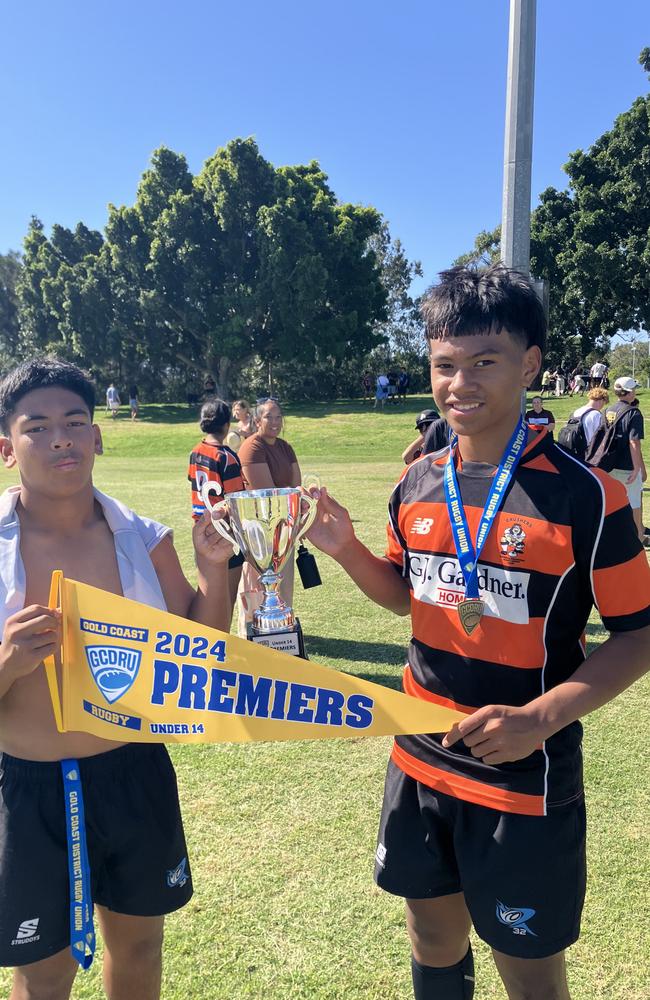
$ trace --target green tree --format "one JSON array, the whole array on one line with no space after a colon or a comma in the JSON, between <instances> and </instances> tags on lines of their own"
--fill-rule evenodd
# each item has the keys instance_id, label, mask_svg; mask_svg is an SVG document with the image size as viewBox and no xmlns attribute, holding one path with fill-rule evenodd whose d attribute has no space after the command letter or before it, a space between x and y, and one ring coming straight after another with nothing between
<instances>
[{"instance_id":1,"label":"green tree","mask_svg":"<svg viewBox=\"0 0 650 1000\"><path fill-rule=\"evenodd\" d=\"M253 139L236 139L211 157L197 177L192 177L184 157L166 148L157 149L141 180L133 206L110 206L104 237L80 224L72 231L56 225L48 239L39 220L33 219L25 243L24 265L18 287L21 323L20 350L53 350L82 361L103 378L133 379L160 394L164 384L196 386L208 374L217 375L220 392L228 396L244 368L258 361L263 368L290 362L332 372L350 355L360 358L385 338L388 302L393 325L413 307L406 286L419 266L409 264L398 241L393 244L378 212L372 208L339 203L318 163L277 168L264 159Z\"/></svg>"},{"instance_id":2,"label":"green tree","mask_svg":"<svg viewBox=\"0 0 650 1000\"><path fill-rule=\"evenodd\" d=\"M648 330L650 321L650 96L639 97L587 151L574 151L564 168L569 178L569 190L562 192L549 188L541 193L539 203L531 215L531 274L548 280L550 289L549 356L554 363L579 353L584 359L590 352L605 350L609 338L619 330ZM478 234L473 250L458 259L458 263L486 264L499 257L499 229ZM650 50L644 49L639 60L646 70L650 64Z\"/></svg>"},{"instance_id":3,"label":"green tree","mask_svg":"<svg viewBox=\"0 0 650 1000\"><path fill-rule=\"evenodd\" d=\"M17 286L21 270L21 257L16 251L10 251L6 254L0 255L0 363L4 370L16 356L18 349L20 331L19 322L19 310Z\"/></svg>"},{"instance_id":4,"label":"green tree","mask_svg":"<svg viewBox=\"0 0 650 1000\"><path fill-rule=\"evenodd\" d=\"M375 255L381 274L381 280L387 296L386 309L386 320L377 324L374 331L385 339L390 351L403 355L412 355L420 357L426 354L423 325L419 314L419 301L411 296L410 291L413 280L424 275L420 261L409 261L400 240L392 238L387 222L384 221L378 233L371 237L368 247Z\"/></svg>"}]
</instances>

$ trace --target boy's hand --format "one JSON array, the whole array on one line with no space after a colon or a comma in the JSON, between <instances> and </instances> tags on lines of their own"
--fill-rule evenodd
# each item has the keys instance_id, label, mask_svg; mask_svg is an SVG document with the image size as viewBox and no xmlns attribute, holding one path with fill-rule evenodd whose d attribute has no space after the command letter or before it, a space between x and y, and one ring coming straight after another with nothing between
<instances>
[{"instance_id":1,"label":"boy's hand","mask_svg":"<svg viewBox=\"0 0 650 1000\"><path fill-rule=\"evenodd\" d=\"M549 734L541 732L539 724L527 707L489 705L481 708L460 722L455 724L442 740L442 747L451 747L462 738L474 757L481 758L486 764L496 764L523 759L539 748L543 741Z\"/></svg>"},{"instance_id":2,"label":"boy's hand","mask_svg":"<svg viewBox=\"0 0 650 1000\"><path fill-rule=\"evenodd\" d=\"M211 566L223 566L233 554L233 545L224 538L213 525L210 513L206 511L194 524L192 534L193 542L198 561ZM223 517L226 512L215 512L215 517Z\"/></svg>"},{"instance_id":3,"label":"boy's hand","mask_svg":"<svg viewBox=\"0 0 650 1000\"><path fill-rule=\"evenodd\" d=\"M309 491L311 496L318 500L317 514L314 523L305 535L317 548L336 559L355 538L354 529L348 511L328 494L327 489L324 487L320 489L313 488Z\"/></svg>"},{"instance_id":4,"label":"boy's hand","mask_svg":"<svg viewBox=\"0 0 650 1000\"><path fill-rule=\"evenodd\" d=\"M61 647L61 611L37 605L29 605L7 618L0 647L0 670L18 678L32 673L46 657L52 655Z\"/></svg>"}]
</instances>

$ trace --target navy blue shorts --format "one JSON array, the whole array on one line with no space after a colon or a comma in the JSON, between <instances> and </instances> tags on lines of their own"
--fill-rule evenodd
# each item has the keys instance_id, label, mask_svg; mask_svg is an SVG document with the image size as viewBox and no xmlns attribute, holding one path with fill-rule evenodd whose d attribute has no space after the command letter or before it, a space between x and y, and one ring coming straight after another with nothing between
<instances>
[{"instance_id":1,"label":"navy blue shorts","mask_svg":"<svg viewBox=\"0 0 650 1000\"><path fill-rule=\"evenodd\" d=\"M584 798L548 809L548 815L540 817L501 812L441 794L407 776L391 761L388 767L375 863L375 880L380 887L393 894L412 899L434 898L462 891L477 934L495 950L518 958L543 958L562 951L578 939L586 886L586 824Z\"/></svg>"},{"instance_id":2,"label":"navy blue shorts","mask_svg":"<svg viewBox=\"0 0 650 1000\"><path fill-rule=\"evenodd\" d=\"M85 807L86 830L93 901L117 913L139 916L158 916L181 908L192 896L192 883L173 767L164 745L132 744L78 761ZM0 759L0 966L20 966L46 958L70 946L69 882L63 784L60 762L32 762L1 754Z\"/></svg>"}]
</instances>

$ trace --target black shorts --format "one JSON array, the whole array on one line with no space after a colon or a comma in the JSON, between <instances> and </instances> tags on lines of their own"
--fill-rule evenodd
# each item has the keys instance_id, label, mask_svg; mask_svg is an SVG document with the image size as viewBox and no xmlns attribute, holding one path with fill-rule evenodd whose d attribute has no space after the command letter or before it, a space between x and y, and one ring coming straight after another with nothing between
<instances>
[{"instance_id":1,"label":"black shorts","mask_svg":"<svg viewBox=\"0 0 650 1000\"><path fill-rule=\"evenodd\" d=\"M549 808L547 817L536 817L496 811L439 793L407 776L391 761L388 768L375 864L375 880L380 887L393 894L413 899L434 898L462 891L477 934L493 948L511 957L542 958L558 953L578 939L586 885L586 823L583 797L572 803Z\"/></svg>"},{"instance_id":2,"label":"black shorts","mask_svg":"<svg viewBox=\"0 0 650 1000\"><path fill-rule=\"evenodd\" d=\"M118 913L140 916L158 916L178 909L190 899L193 891L173 766L164 745L132 744L95 756L79 759L85 814L92 897L94 902ZM70 905L64 793L60 762L29 762L4 754L0 756L0 966L20 966L49 957L69 946Z\"/></svg>"},{"instance_id":3,"label":"black shorts","mask_svg":"<svg viewBox=\"0 0 650 1000\"><path fill-rule=\"evenodd\" d=\"M244 562L244 556L241 551L236 555L231 556L228 562L228 568L233 569L242 566Z\"/></svg>"}]
</instances>

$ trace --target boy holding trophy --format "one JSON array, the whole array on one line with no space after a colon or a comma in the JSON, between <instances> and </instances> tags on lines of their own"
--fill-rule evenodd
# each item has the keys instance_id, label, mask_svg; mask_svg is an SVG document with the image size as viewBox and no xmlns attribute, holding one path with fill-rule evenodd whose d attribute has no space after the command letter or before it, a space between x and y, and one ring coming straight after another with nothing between
<instances>
[{"instance_id":1,"label":"boy holding trophy","mask_svg":"<svg viewBox=\"0 0 650 1000\"><path fill-rule=\"evenodd\" d=\"M60 612L47 606L51 571L61 569L65 576L223 630L229 629L226 565L233 549L215 530L207 513L193 527L199 586L195 591L185 579L168 529L92 488L94 456L101 453L101 433L93 421L94 385L78 367L49 357L26 361L0 381L0 446L5 467L18 469L21 482L0 496L0 589L4 600L0 657L0 965L16 967L11 1000L67 1000L78 965L89 966L94 948L92 906L95 902L105 945L104 984L109 1000L158 1000L164 915L184 905L193 894L173 767L163 745L128 744L117 729L114 742L77 732L57 733L42 660L61 649ZM69 887L78 865L87 871L83 927L76 924Z\"/></svg>"},{"instance_id":2,"label":"boy holding trophy","mask_svg":"<svg viewBox=\"0 0 650 1000\"><path fill-rule=\"evenodd\" d=\"M426 294L422 311L429 343L433 397L452 433L449 447L409 465L389 500L388 545L383 559L372 555L356 537L348 512L323 490L319 491L319 514L308 536L319 548L333 556L369 598L400 615L411 614L413 634L404 675L406 693L465 712L468 716L448 733L396 738L388 769L374 875L381 888L405 898L415 1000L467 1000L473 996L474 972L469 936L471 925L490 946L510 1000L568 1000L564 950L577 939L586 881L580 717L607 703L641 676L650 663L650 572L622 486L603 473L590 469L558 448L546 431L532 434L521 417L521 395L539 373L545 341L545 316L531 283L521 275L497 264L481 272L459 267L441 274L441 282ZM594 604L611 636L586 658L583 631Z\"/></svg>"}]
</instances>

